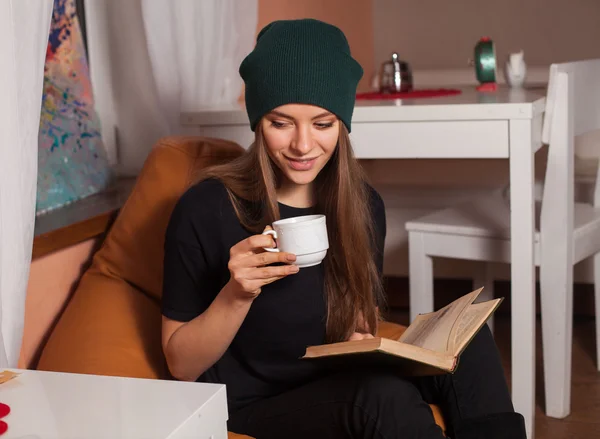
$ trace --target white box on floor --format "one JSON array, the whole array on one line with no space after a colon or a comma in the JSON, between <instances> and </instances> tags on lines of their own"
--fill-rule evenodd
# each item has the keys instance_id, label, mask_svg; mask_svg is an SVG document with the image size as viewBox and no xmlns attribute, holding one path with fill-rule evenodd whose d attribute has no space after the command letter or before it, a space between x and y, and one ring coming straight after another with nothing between
<instances>
[{"instance_id":1,"label":"white box on floor","mask_svg":"<svg viewBox=\"0 0 600 439\"><path fill-rule=\"evenodd\" d=\"M0 385L0 402L10 406L11 413L2 420L8 424L8 431L2 436L8 439L72 439L102 438L179 439L186 438L227 439L227 404L225 385L159 380L130 378L11 369L20 375Z\"/></svg>"}]
</instances>

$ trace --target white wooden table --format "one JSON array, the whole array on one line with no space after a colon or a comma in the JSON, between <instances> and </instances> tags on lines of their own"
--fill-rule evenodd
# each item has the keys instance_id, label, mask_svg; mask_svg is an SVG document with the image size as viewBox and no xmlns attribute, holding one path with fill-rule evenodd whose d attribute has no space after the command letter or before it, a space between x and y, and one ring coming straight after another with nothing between
<instances>
[{"instance_id":1,"label":"white wooden table","mask_svg":"<svg viewBox=\"0 0 600 439\"><path fill-rule=\"evenodd\" d=\"M534 213L534 154L541 146L542 118L545 106L544 93L500 87L496 93L480 93L471 87L462 89L462 94L447 97L407 100L357 101L352 121L351 137L356 156L361 159L460 159L483 158L508 159L510 163L511 235L512 396L516 410L525 416L529 437L533 437L533 428L535 404L535 318ZM247 148L254 140L243 105L228 106L203 108L196 112L182 113L181 118L184 133L229 139Z\"/></svg>"},{"instance_id":2,"label":"white wooden table","mask_svg":"<svg viewBox=\"0 0 600 439\"><path fill-rule=\"evenodd\" d=\"M1 437L8 439L65 439L69 438L88 439L94 438L161 439L197 438L202 439L227 439L227 405L225 385L158 380L141 379L10 369L21 374L0 386L0 402L10 406L11 413L1 420L8 424L8 431Z\"/></svg>"}]
</instances>

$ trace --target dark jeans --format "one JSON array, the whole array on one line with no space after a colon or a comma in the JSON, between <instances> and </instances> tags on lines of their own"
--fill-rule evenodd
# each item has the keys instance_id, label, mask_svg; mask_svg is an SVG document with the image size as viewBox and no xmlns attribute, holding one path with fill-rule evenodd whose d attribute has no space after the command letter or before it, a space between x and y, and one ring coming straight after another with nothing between
<instances>
[{"instance_id":1,"label":"dark jeans","mask_svg":"<svg viewBox=\"0 0 600 439\"><path fill-rule=\"evenodd\" d=\"M485 325L462 354L458 367L454 374L406 379L399 376L389 369L374 369L338 372L283 394L254 403L231 415L228 426L230 431L247 434L258 439L267 438L386 438L444 438L441 429L436 425L428 403L439 404L451 434L452 428L464 421L514 411L498 353L489 328Z\"/></svg>"}]
</instances>

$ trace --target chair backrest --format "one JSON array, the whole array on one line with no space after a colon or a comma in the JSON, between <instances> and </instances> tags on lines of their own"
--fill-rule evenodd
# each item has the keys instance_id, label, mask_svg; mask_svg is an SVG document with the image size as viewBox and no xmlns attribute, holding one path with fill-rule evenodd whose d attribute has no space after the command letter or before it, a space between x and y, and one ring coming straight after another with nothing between
<instances>
[{"instance_id":1,"label":"chair backrest","mask_svg":"<svg viewBox=\"0 0 600 439\"><path fill-rule=\"evenodd\" d=\"M550 143L550 128L552 124L554 112L556 107L556 87L557 75L561 72L570 74L573 78L573 84L574 106L575 115L574 136L578 136L588 132L600 129L600 59L587 60L564 63L552 64L550 68L546 111L543 132L543 139L544 143Z\"/></svg>"},{"instance_id":2,"label":"chair backrest","mask_svg":"<svg viewBox=\"0 0 600 439\"><path fill-rule=\"evenodd\" d=\"M548 165L545 182L545 187L569 184L575 174L569 169L568 175L555 174L558 168L566 169L564 160L571 161L575 151L575 142L583 139L585 135L596 132L600 133L600 59L589 60L552 64L550 70L546 108L543 127L542 141L549 145ZM594 206L600 206L600 162L598 160L594 196ZM595 156L600 158L600 142L592 147L596 152ZM552 191L545 191L543 205L547 201L546 196L553 196ZM565 177L570 182L565 182Z\"/></svg>"},{"instance_id":3,"label":"chair backrest","mask_svg":"<svg viewBox=\"0 0 600 439\"><path fill-rule=\"evenodd\" d=\"M235 143L223 140L197 137L170 137L159 140L147 158L128 199L119 214L99 251L95 255L91 269L127 282L158 301L161 296L163 268L163 249L165 232L172 211L177 201L183 193L193 182L198 170L205 167L226 162L241 155L245 149Z\"/></svg>"},{"instance_id":4,"label":"chair backrest","mask_svg":"<svg viewBox=\"0 0 600 439\"><path fill-rule=\"evenodd\" d=\"M547 99L547 105L541 141L549 145L541 209L540 228L542 250L541 255L543 265L545 258L553 258L554 263L558 258L569 267L573 262L574 254L573 240L575 203L574 190L575 183L574 168L575 153L574 149L575 138L600 129L600 59L551 65ZM566 285L572 285L572 269L566 278ZM595 205L597 205L600 194L596 181ZM565 281L559 276L558 282Z\"/></svg>"}]
</instances>

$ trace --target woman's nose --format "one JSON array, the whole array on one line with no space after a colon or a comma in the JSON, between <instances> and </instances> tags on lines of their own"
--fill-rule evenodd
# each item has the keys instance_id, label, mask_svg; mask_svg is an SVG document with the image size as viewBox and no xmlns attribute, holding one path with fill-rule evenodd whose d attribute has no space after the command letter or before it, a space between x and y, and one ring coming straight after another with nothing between
<instances>
[{"instance_id":1,"label":"woman's nose","mask_svg":"<svg viewBox=\"0 0 600 439\"><path fill-rule=\"evenodd\" d=\"M309 152L312 148L312 137L310 132L310 128L302 127L298 127L294 141L292 143L292 149L296 150L299 155L304 155Z\"/></svg>"}]
</instances>

